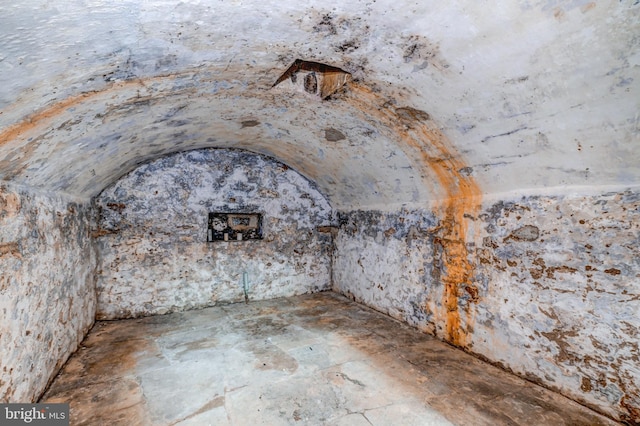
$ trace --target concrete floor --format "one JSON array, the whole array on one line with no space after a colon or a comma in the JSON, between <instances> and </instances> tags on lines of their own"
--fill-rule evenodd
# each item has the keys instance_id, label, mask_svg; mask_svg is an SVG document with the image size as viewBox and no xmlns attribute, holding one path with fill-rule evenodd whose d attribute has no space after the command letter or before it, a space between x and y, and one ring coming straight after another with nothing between
<instances>
[{"instance_id":1,"label":"concrete floor","mask_svg":"<svg viewBox=\"0 0 640 426\"><path fill-rule=\"evenodd\" d=\"M71 402L71 425L350 425L606 425L615 423L559 395L515 377L389 318L333 293L323 293L285 299L229 305L188 312L124 321L98 322L43 397L42 402Z\"/></svg>"}]
</instances>

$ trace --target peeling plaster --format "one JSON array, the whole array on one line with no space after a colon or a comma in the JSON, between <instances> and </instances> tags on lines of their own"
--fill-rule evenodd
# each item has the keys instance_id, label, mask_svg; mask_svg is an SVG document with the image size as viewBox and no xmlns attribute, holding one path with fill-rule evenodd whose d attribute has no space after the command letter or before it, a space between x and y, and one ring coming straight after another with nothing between
<instances>
[{"instance_id":1,"label":"peeling plaster","mask_svg":"<svg viewBox=\"0 0 640 426\"><path fill-rule=\"evenodd\" d=\"M236 150L200 150L175 154L141 166L104 191L96 200L96 206L101 211L98 229L95 234L98 242L99 266L97 282L98 302L98 319L109 319L135 317L211 306L221 303L244 301L243 282L245 272L250 283L247 295L251 301L326 290L330 288L332 236L317 229L331 225L331 208L324 197L307 180L285 165L263 156ZM263 240L206 243L208 212L263 213Z\"/></svg>"},{"instance_id":2,"label":"peeling plaster","mask_svg":"<svg viewBox=\"0 0 640 426\"><path fill-rule=\"evenodd\" d=\"M632 423L640 418L640 349L637 336L640 329L640 243L640 195L633 191L605 193L590 197L527 197L508 202L502 201L485 210L486 241L478 250L479 262L478 278L491 284L485 302L487 306L476 318L478 322L505 326L479 330L472 349L509 367L519 374L569 395L581 402ZM512 355L499 355L490 348L499 346L521 347L526 356L520 356L515 363ZM536 232L519 239L510 237L524 229L532 229L535 222ZM500 307L490 311L488 306Z\"/></svg>"},{"instance_id":3,"label":"peeling plaster","mask_svg":"<svg viewBox=\"0 0 640 426\"><path fill-rule=\"evenodd\" d=\"M443 228L438 206L421 210L402 210L396 213L369 211L339 213L340 224L334 256L334 289L374 308L460 346L528 379L558 391L580 402L612 416L632 423L640 417L640 349L637 336L640 329L640 215L640 195L632 190L588 196L532 196L485 200L475 217L466 217L474 231L464 241L472 267L470 279L458 281L457 311L465 313L456 325L461 330L453 335L465 336L464 341L452 341L451 325L442 314L450 300L445 297L447 282L442 277L448 254L436 244Z\"/></svg>"},{"instance_id":4,"label":"peeling plaster","mask_svg":"<svg viewBox=\"0 0 640 426\"><path fill-rule=\"evenodd\" d=\"M340 101L324 102L318 105L314 120L322 128L359 129L349 133L350 145L337 146L328 140L318 147L317 139L309 137L305 119L301 117L308 100L289 96L277 91L259 91L251 98L242 97L242 87L234 83L222 94L209 93L214 71L209 71L114 84L109 90L80 97L37 113L28 120L9 128L0 137L0 145L10 153L0 164L6 179L28 180L30 184L85 197L95 196L102 188L142 163L181 150L210 146L243 148L275 157L298 170L318 185L320 190L338 205L399 203L428 195L414 178L410 161L399 152L385 161L387 166L376 173L375 182L379 189L376 195L359 181L358 173L378 167L380 157L393 150L391 141L385 138L368 123L354 121L349 103L344 105L348 111L342 112L336 108ZM285 132L274 126L271 114L281 115L284 111L295 128ZM234 96L239 96L212 117L211 105ZM89 167L69 152L77 152L92 163ZM125 122L127 127L114 132L110 126ZM44 136L34 138L30 135L48 128ZM336 187L336 182L351 182L351 187ZM177 81L184 81L177 92L165 93L174 89ZM323 158L316 157L319 147L326 153ZM257 121L263 125L247 126L247 121ZM254 111L252 119L246 120L246 111ZM402 183L399 189L395 181L399 176Z\"/></svg>"},{"instance_id":5,"label":"peeling plaster","mask_svg":"<svg viewBox=\"0 0 640 426\"><path fill-rule=\"evenodd\" d=\"M0 402L35 401L69 356L74 352L94 321L96 308L95 277L96 254L89 232L94 217L90 206L58 196L36 194L31 191L2 185L0 189L0 288L0 314L3 319L0 323Z\"/></svg>"},{"instance_id":6,"label":"peeling plaster","mask_svg":"<svg viewBox=\"0 0 640 426\"><path fill-rule=\"evenodd\" d=\"M65 273L56 269L82 250L80 274L93 269L94 255L88 242L80 238L75 248L25 255L22 239L4 237L6 232L19 232L53 245L59 229L82 235L91 215L85 205L124 176L159 161L171 170L163 157L200 148L237 148L270 157L311 181L328 204L309 239L330 256L330 237L338 238L333 256L335 288L409 323L620 419L638 421L638 376L634 335L637 331L637 207L634 200L640 178L639 122L640 64L637 39L639 2L531 1L487 9L485 4L469 1L402 3L395 0L272 4L268 2L119 2L72 0L63 4L37 0L0 5L4 22L0 44L0 178L10 187L27 188L0 196L0 219L10 223L0 243L0 261L27 265L24 274L40 277L36 257L53 266L56 279ZM172 250L179 247L211 263L211 253L189 251L202 235L193 228L163 229L152 237L121 225L130 219L152 233L157 230L126 202L115 195L99 199L104 221L92 231L102 250L104 278L136 263L109 254L130 249L145 262L146 271L170 258L167 277L187 262ZM213 304L186 290L178 299L146 293L127 306L118 285L104 285L101 305L114 310L106 315L135 316ZM306 96L313 86L322 99L322 83L301 72L294 94L286 84L270 87L295 58L336 65L353 79L324 101ZM171 184L169 204L177 214L199 184L164 175ZM127 185L126 196L156 207L150 216L169 211ZM46 212L63 211L65 205L73 206L62 224L33 218ZM34 382L27 382L16 395L37 395L50 367ZM340 232L331 227L329 203L340 215ZM237 246L222 254L225 265L233 255L249 255ZM240 184L233 192L251 191L244 176L234 176ZM280 189L269 187L256 198L264 201ZM56 363L63 361L73 342L57 354ZM285 252L293 242L272 241ZM26 217L22 211L35 203L40 207ZM112 246L120 237L132 246ZM141 271L134 281L147 282Z\"/></svg>"}]
</instances>

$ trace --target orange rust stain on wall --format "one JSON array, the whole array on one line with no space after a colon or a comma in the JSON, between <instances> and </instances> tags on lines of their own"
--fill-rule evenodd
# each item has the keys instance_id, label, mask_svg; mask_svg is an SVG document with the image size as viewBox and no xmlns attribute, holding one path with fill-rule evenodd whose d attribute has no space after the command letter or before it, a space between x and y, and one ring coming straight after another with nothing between
<instances>
[{"instance_id":1,"label":"orange rust stain on wall","mask_svg":"<svg viewBox=\"0 0 640 426\"><path fill-rule=\"evenodd\" d=\"M13 193L9 193L5 192L3 188L0 186L0 221L15 217L21 208L21 201L17 194Z\"/></svg>"},{"instance_id":2,"label":"orange rust stain on wall","mask_svg":"<svg viewBox=\"0 0 640 426\"><path fill-rule=\"evenodd\" d=\"M470 302L478 302L478 290L473 282L474 264L469 259L470 254L467 248L467 220L464 215L476 217L480 207L481 191L473 178L462 175L459 170L467 166L446 147L447 140L441 133L430 129L425 125L420 124L413 131L417 138L404 138L415 149L423 153L423 160L431 169L446 192L447 197L443 199L441 207L443 215L441 222L442 235L435 241L442 246L442 264L445 269L441 276L444 286L444 297L443 304L446 310L445 339L458 346L467 346L469 327L473 325L470 304L465 309L467 328L462 328L458 302L463 290L468 293ZM438 153L436 158L424 152L424 143L430 144Z\"/></svg>"},{"instance_id":3,"label":"orange rust stain on wall","mask_svg":"<svg viewBox=\"0 0 640 426\"><path fill-rule=\"evenodd\" d=\"M33 113L20 121L0 130L0 148L13 144L14 148L20 151L20 160L13 159L9 160L0 160L0 171L5 173L5 180L21 173L28 168L31 157L37 150L41 142L40 136L51 130L54 125L54 121L64 114L69 109L88 101L92 101L97 97L108 93L113 90L120 90L132 87L144 87L146 83L162 79L167 77L154 77L147 80L135 80L113 83L102 90L85 92L62 100ZM26 142L30 136L33 140Z\"/></svg>"},{"instance_id":4,"label":"orange rust stain on wall","mask_svg":"<svg viewBox=\"0 0 640 426\"><path fill-rule=\"evenodd\" d=\"M145 78L111 83L107 86L99 90L84 92L59 101L47 106L27 116L20 121L0 129L0 149L12 149L20 154L18 158L0 160L0 172L4 173L3 180L8 180L20 174L29 167L33 155L39 147L42 140L42 136L57 126L56 121L63 117L66 111L85 103L98 103L102 100L105 105L112 104L121 92L125 94L121 102L106 110L107 114L125 105L166 96L166 92L150 89L155 84L165 84L181 77L193 75L192 70L182 73L176 73ZM194 90L187 88L178 90L170 90L170 94L182 93ZM150 91L154 94L142 98L140 92L144 91ZM108 100L106 97L113 94Z\"/></svg>"},{"instance_id":5,"label":"orange rust stain on wall","mask_svg":"<svg viewBox=\"0 0 640 426\"><path fill-rule=\"evenodd\" d=\"M17 242L11 242L9 243L4 243L0 244L0 257L7 255L13 256L17 258L22 258L20 251L19 246Z\"/></svg>"},{"instance_id":6,"label":"orange rust stain on wall","mask_svg":"<svg viewBox=\"0 0 640 426\"><path fill-rule=\"evenodd\" d=\"M68 109L85 101L90 100L95 97L113 90L121 90L130 87L146 87L146 85L156 81L161 81L165 79L169 79L177 76L177 73L172 75L152 77L144 80L140 79L113 83L101 90L84 92L79 94L62 100L40 110L28 116L23 120L5 128L0 133L0 146L25 136L38 128L49 123Z\"/></svg>"},{"instance_id":7,"label":"orange rust stain on wall","mask_svg":"<svg viewBox=\"0 0 640 426\"><path fill-rule=\"evenodd\" d=\"M12 125L3 130L0 134L0 146L17 139L21 136L33 130L39 125L59 115L72 106L81 102L98 92L88 92L65 99L47 108L33 114L22 121Z\"/></svg>"},{"instance_id":8,"label":"orange rust stain on wall","mask_svg":"<svg viewBox=\"0 0 640 426\"><path fill-rule=\"evenodd\" d=\"M389 102L370 89L357 83L351 83L350 88L353 96L348 99L351 103L365 114L373 116L398 135L408 150L407 154L417 158L423 171L425 179L436 178L444 193L444 198L440 201L441 219L439 234L435 241L440 248L443 270L440 276L444 286L443 301L445 328L445 340L457 346L466 346L474 315L469 303L465 309L466 327L463 328L459 303L463 291L467 292L471 302L476 303L478 299L478 289L473 282L474 270L474 263L469 260L470 254L467 248L467 216L476 217L480 208L481 191L474 179L459 172L467 166L453 149L447 139L442 133L423 122L429 118L427 113L409 108L392 109L386 106Z\"/></svg>"}]
</instances>

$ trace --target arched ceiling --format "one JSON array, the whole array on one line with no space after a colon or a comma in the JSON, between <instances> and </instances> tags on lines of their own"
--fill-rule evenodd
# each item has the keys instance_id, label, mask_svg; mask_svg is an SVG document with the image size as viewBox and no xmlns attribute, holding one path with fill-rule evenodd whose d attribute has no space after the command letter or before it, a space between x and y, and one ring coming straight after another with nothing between
<instances>
[{"instance_id":1,"label":"arched ceiling","mask_svg":"<svg viewBox=\"0 0 640 426\"><path fill-rule=\"evenodd\" d=\"M139 164L172 152L205 147L236 147L271 155L313 180L336 208L380 207L446 198L517 191L590 186L632 186L640 183L640 3L636 1L591 2L582 0L510 1L505 2L392 0L283 2L259 1L171 1L32 0L0 3L0 175L4 181L89 199ZM352 73L353 80L326 101L292 89L291 83L270 87L296 58L331 64Z\"/></svg>"}]
</instances>

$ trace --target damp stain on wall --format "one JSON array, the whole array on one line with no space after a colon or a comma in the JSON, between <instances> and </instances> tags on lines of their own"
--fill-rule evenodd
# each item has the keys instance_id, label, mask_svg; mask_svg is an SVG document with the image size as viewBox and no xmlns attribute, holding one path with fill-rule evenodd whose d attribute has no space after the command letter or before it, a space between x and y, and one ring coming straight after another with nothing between
<instances>
[{"instance_id":1,"label":"damp stain on wall","mask_svg":"<svg viewBox=\"0 0 640 426\"><path fill-rule=\"evenodd\" d=\"M441 305L430 302L435 315L445 324L443 339L457 346L464 347L468 344L468 333L473 327L474 305L481 296L474 282L474 266L473 253L467 246L476 239L468 234L468 221L476 218L481 202L481 191L473 176L460 172L468 167L445 136L434 127L427 112L409 106L393 107L395 102L383 97L370 88L358 83L351 83L346 101L352 103L356 108L380 121L381 126L399 137L400 144L406 155L414 160L414 167L420 172L425 185L437 184L436 193L440 195L437 204L439 223L433 242L440 267L433 278L444 285Z\"/></svg>"},{"instance_id":2,"label":"damp stain on wall","mask_svg":"<svg viewBox=\"0 0 640 426\"><path fill-rule=\"evenodd\" d=\"M354 122L339 99L317 102L310 109L307 96L293 96L285 91L267 89L272 82L261 80L242 85L234 81L220 80L222 71L214 68L201 68L168 75L110 83L98 91L89 92L42 108L0 134L0 164L3 179L26 185L45 188L85 198L94 197L107 185L142 163L174 152L205 147L237 147L271 155L303 172L337 205L362 205L371 202L382 204L412 198L427 198L427 190L420 187L402 152L394 149L394 140L376 141L375 148L366 143L381 136L369 124ZM375 177L359 180L353 176L371 173L376 166ZM217 105L218 114L211 116L212 105Z\"/></svg>"},{"instance_id":3,"label":"damp stain on wall","mask_svg":"<svg viewBox=\"0 0 640 426\"><path fill-rule=\"evenodd\" d=\"M486 297L486 304L500 308L490 313L488 306L479 310L473 350L531 380L551 388L614 417L633 422L640 413L640 389L638 385L640 353L637 334L640 330L640 283L637 271L640 266L640 193L629 191L603 193L591 196L542 196L518 197L485 204L480 217L484 227L483 244L477 248L478 265L477 280L489 283L491 288ZM494 348L519 347L521 355L506 355Z\"/></svg>"},{"instance_id":4,"label":"damp stain on wall","mask_svg":"<svg viewBox=\"0 0 640 426\"><path fill-rule=\"evenodd\" d=\"M536 383L546 386L597 410L627 421L637 418L640 405L640 390L638 386L640 351L637 335L640 330L640 263L640 195L632 190L585 196L561 196L553 195L485 197L474 224L480 244L470 247L476 260L471 277L480 296L474 303L473 329L467 329L466 350ZM431 334L445 336L447 331L439 313L446 301L438 273L443 269L443 251L439 244L442 217L438 205L421 209L400 209L394 212L369 211L339 212L340 225L334 257L334 286L337 291ZM461 291L459 303L467 303L473 296Z\"/></svg>"},{"instance_id":5,"label":"damp stain on wall","mask_svg":"<svg viewBox=\"0 0 640 426\"><path fill-rule=\"evenodd\" d=\"M63 112L93 95L95 93L83 93L79 95L67 98L48 107L42 109L32 114L25 119L4 129L0 135L0 146L17 139L24 135L33 131L38 127L49 122L52 118L56 117Z\"/></svg>"}]
</instances>

